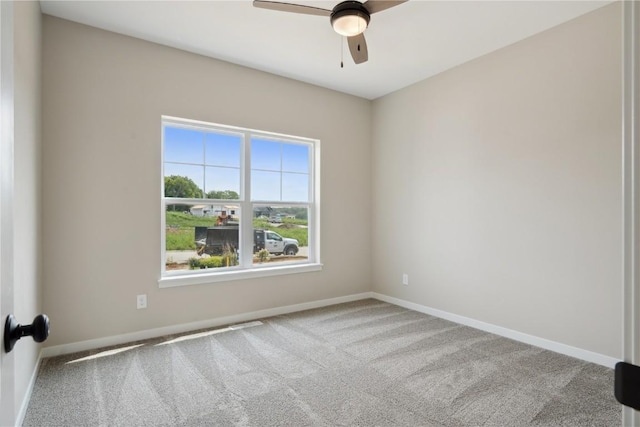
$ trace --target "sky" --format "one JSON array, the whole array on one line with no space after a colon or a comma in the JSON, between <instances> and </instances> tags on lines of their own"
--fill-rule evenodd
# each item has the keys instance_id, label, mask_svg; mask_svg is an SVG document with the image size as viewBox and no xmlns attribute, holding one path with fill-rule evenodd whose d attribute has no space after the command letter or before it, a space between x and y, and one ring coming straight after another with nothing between
<instances>
[{"instance_id":1,"label":"sky","mask_svg":"<svg viewBox=\"0 0 640 427\"><path fill-rule=\"evenodd\" d=\"M242 148L243 135L164 126L164 176L176 175L190 177L204 192L230 190L240 193ZM309 201L309 167L310 145L305 144L261 139L256 137L251 139L251 200L304 202Z\"/></svg>"}]
</instances>

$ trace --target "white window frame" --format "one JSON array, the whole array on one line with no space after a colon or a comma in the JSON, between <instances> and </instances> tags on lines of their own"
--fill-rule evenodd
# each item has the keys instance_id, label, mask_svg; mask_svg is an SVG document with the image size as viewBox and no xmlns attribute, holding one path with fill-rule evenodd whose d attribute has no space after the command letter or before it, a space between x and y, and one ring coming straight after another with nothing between
<instances>
[{"instance_id":1,"label":"white window frame","mask_svg":"<svg viewBox=\"0 0 640 427\"><path fill-rule=\"evenodd\" d=\"M198 121L168 116L161 116L161 164L160 191L161 199L160 208L161 226L160 275L158 282L161 288L265 277L279 275L318 271L322 269L320 258L320 140ZM270 263L253 265L253 250L240 250L240 266L216 269L166 271L166 206L170 204L201 204L205 203L233 203L240 206L240 248L253 248L253 209L255 205L308 207L308 260L272 265ZM222 133L243 134L241 154L240 200L165 198L164 193L164 126L171 126ZM309 177L309 202L294 202L263 200L251 200L251 138L287 143L296 143L310 146Z\"/></svg>"}]
</instances>

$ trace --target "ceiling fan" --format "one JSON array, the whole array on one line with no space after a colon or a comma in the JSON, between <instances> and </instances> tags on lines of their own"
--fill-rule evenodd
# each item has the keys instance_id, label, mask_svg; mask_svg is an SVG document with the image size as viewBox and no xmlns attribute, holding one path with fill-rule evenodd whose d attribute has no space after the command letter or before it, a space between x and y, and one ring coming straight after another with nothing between
<instances>
[{"instance_id":1,"label":"ceiling fan","mask_svg":"<svg viewBox=\"0 0 640 427\"><path fill-rule=\"evenodd\" d=\"M402 0L391 1L383 0L368 0L363 3L354 0L342 1L331 10L305 5L263 0L253 0L253 6L260 8L289 12L330 17L330 21L333 28L338 34L347 37L349 49L355 63L359 64L368 61L368 52L364 32L370 21L370 15L391 8L409 0Z\"/></svg>"}]
</instances>

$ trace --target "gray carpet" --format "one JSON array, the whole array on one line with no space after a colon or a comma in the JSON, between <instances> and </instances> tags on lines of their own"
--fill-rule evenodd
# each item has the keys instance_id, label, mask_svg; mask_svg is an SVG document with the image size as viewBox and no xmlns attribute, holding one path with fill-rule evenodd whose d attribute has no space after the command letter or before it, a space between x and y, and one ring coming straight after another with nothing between
<instances>
[{"instance_id":1,"label":"gray carpet","mask_svg":"<svg viewBox=\"0 0 640 427\"><path fill-rule=\"evenodd\" d=\"M620 426L621 410L613 396L613 370L375 300L366 300L264 319L261 324L173 341L178 335L130 344L138 347L104 353L105 349L46 359L42 363L23 425L29 426L413 426Z\"/></svg>"}]
</instances>

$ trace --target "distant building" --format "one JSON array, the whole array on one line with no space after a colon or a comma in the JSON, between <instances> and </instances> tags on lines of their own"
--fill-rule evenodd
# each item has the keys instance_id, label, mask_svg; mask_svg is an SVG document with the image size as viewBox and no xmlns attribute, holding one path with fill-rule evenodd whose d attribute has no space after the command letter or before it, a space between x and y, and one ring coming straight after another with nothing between
<instances>
[{"instance_id":1,"label":"distant building","mask_svg":"<svg viewBox=\"0 0 640 427\"><path fill-rule=\"evenodd\" d=\"M212 205L195 205L190 208L190 214L194 216L203 217L205 217L214 216L215 212L214 206Z\"/></svg>"},{"instance_id":2,"label":"distant building","mask_svg":"<svg viewBox=\"0 0 640 427\"><path fill-rule=\"evenodd\" d=\"M229 205L222 206L220 205L193 205L189 211L191 215L201 217L208 217L223 216L236 217L239 206Z\"/></svg>"}]
</instances>

